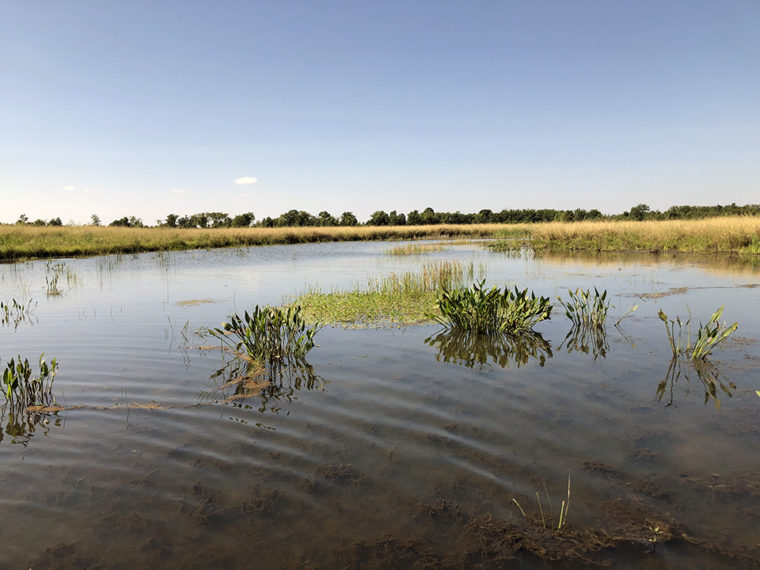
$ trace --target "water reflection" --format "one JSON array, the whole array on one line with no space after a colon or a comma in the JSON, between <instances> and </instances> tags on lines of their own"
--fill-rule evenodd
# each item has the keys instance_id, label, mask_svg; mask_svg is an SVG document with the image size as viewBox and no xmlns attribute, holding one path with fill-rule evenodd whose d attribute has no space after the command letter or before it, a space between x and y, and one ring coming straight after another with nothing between
<instances>
[{"instance_id":1,"label":"water reflection","mask_svg":"<svg viewBox=\"0 0 760 570\"><path fill-rule=\"evenodd\" d=\"M721 409L718 388L729 397L733 397L732 390L736 390L736 384L721 376L717 368L709 362L695 362L683 363L679 358L673 358L670 363L664 380L657 387L658 400L663 401L667 394L667 407L675 405L675 397L676 385L683 375L685 382L685 397L689 394L691 386L689 374L695 373L704 391L704 401L706 405L711 399L719 411Z\"/></svg>"},{"instance_id":2,"label":"water reflection","mask_svg":"<svg viewBox=\"0 0 760 570\"><path fill-rule=\"evenodd\" d=\"M212 390L201 394L203 398L246 408L253 408L249 401L256 397L259 403L258 411L262 413L266 412L279 413L283 404L290 404L296 398L296 392L302 390L323 390L328 382L316 373L312 365L302 358L293 358L285 362L275 363L265 368L259 362L238 354L236 357L228 361L209 378L222 384Z\"/></svg>"},{"instance_id":3,"label":"water reflection","mask_svg":"<svg viewBox=\"0 0 760 570\"><path fill-rule=\"evenodd\" d=\"M560 345L559 349L566 348L568 353L576 352L580 352L593 355L594 360L601 356L602 358L606 357L609 350L608 337L605 327L577 325L572 327Z\"/></svg>"},{"instance_id":4,"label":"water reflection","mask_svg":"<svg viewBox=\"0 0 760 570\"><path fill-rule=\"evenodd\" d=\"M0 445L5 441L12 444L27 446L36 433L47 436L52 426L61 426L61 418L47 413L31 412L5 402L0 407Z\"/></svg>"},{"instance_id":5,"label":"water reflection","mask_svg":"<svg viewBox=\"0 0 760 570\"><path fill-rule=\"evenodd\" d=\"M509 334L485 335L454 328L440 332L424 340L425 343L438 349L436 360L479 369L495 364L503 368L514 366L521 367L533 359L537 359L540 366L544 366L546 359L552 357L551 345L541 334L534 332L527 332L518 336Z\"/></svg>"}]
</instances>

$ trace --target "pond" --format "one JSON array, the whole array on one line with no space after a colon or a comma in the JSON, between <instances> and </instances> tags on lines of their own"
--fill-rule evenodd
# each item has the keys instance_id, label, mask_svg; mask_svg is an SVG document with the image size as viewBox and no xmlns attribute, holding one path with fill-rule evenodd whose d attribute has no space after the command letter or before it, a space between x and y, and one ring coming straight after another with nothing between
<instances>
[{"instance_id":1,"label":"pond","mask_svg":"<svg viewBox=\"0 0 760 570\"><path fill-rule=\"evenodd\" d=\"M314 244L0 264L0 301L25 303L26 310L0 314L0 367L14 356L56 358L60 366L53 391L62 411L15 415L3 406L0 445L0 514L3 525L2 568L400 567L568 567L602 563L632 567L756 567L760 558L760 397L760 270L726 257L534 255L529 252L495 253L476 242L452 242L422 255L390 256L388 242ZM530 338L492 345L444 333L435 325L374 329L322 328L305 368L287 371L273 383L239 398L221 386L235 373L233 357L201 346L219 342L193 334L257 304L280 304L315 286L328 290L350 287L371 277L412 270L434 260L456 260L485 268L489 285L526 287L555 301L554 313ZM686 361L674 362L659 312L704 321L721 305L724 319L740 328L710 356L710 366L696 367ZM607 290L612 304L605 335L576 336L556 299L579 287ZM568 506L565 528L555 530L563 500Z\"/></svg>"}]
</instances>

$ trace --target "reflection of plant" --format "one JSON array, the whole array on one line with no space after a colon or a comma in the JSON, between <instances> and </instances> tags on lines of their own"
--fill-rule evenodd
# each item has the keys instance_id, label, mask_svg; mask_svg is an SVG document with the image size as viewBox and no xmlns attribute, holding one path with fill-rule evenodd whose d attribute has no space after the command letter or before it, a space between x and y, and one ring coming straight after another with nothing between
<instances>
[{"instance_id":1,"label":"reflection of plant","mask_svg":"<svg viewBox=\"0 0 760 570\"><path fill-rule=\"evenodd\" d=\"M595 360L600 356L604 358L609 350L609 346L605 327L587 326L580 325L572 327L560 346L560 350L566 346L568 354L575 351L587 354L591 351Z\"/></svg>"},{"instance_id":2,"label":"reflection of plant","mask_svg":"<svg viewBox=\"0 0 760 570\"><path fill-rule=\"evenodd\" d=\"M527 289L520 291L515 287L514 292L507 289L501 290L497 287L486 289L484 279L468 289L454 289L442 288L438 295L437 302L441 315L432 318L446 327L486 334L517 333L530 330L539 321L550 318L552 307L547 297L536 297L534 293L528 294Z\"/></svg>"},{"instance_id":3,"label":"reflection of plant","mask_svg":"<svg viewBox=\"0 0 760 570\"><path fill-rule=\"evenodd\" d=\"M48 366L42 354L39 360L39 376L32 377L32 370L28 360L18 356L18 361L11 359L7 364L2 377L4 388L3 392L6 400L12 408L23 409L29 406L48 405L56 402L52 394L52 387L54 379L58 371L58 364L54 358Z\"/></svg>"},{"instance_id":4,"label":"reflection of plant","mask_svg":"<svg viewBox=\"0 0 760 570\"><path fill-rule=\"evenodd\" d=\"M574 327L602 327L605 323L607 314L610 304L607 300L607 293L606 289L601 295L595 287L593 297L589 290L584 290L578 289L574 292L568 291L570 299L565 303L561 298L557 298L560 303L563 307L567 316L573 323Z\"/></svg>"},{"instance_id":5,"label":"reflection of plant","mask_svg":"<svg viewBox=\"0 0 760 570\"><path fill-rule=\"evenodd\" d=\"M260 402L259 412L271 411L276 413L279 409L275 404L280 401L291 402L296 391L303 389L309 390L322 389L327 382L315 373L313 367L302 358L291 359L287 364L277 363L265 369L259 362L238 353L235 358L229 361L212 375L210 379L221 379L224 383L202 396L208 399L218 399L218 394L222 395L221 401L225 403L240 402L258 397Z\"/></svg>"},{"instance_id":6,"label":"reflection of plant","mask_svg":"<svg viewBox=\"0 0 760 570\"><path fill-rule=\"evenodd\" d=\"M705 325L700 324L694 345L691 344L691 317L683 323L678 316L675 320L670 320L666 314L660 309L658 315L665 325L669 341L674 357L683 354L695 360L705 360L712 350L738 328L738 323L729 326L721 325L718 321L723 311L723 306L716 310Z\"/></svg>"},{"instance_id":7,"label":"reflection of plant","mask_svg":"<svg viewBox=\"0 0 760 570\"><path fill-rule=\"evenodd\" d=\"M718 396L718 387L729 397L733 397L731 390L736 389L736 384L720 376L719 371L712 365L703 361L694 361L692 365L695 372L704 389L704 401L705 405L712 398L717 409L721 409L721 402ZM669 401L665 407L674 405L674 388L683 373L687 386L690 382L686 369L682 369L681 362L675 356L671 361L664 380L657 386L657 397L661 402L668 387L670 395Z\"/></svg>"},{"instance_id":8,"label":"reflection of plant","mask_svg":"<svg viewBox=\"0 0 760 570\"><path fill-rule=\"evenodd\" d=\"M517 336L503 333L489 335L453 328L424 339L425 343L438 349L437 359L462 365L471 368L481 369L489 364L489 359L495 364L503 368L514 364L518 366L525 365L530 359L539 359L539 365L543 366L547 357L552 358L551 345L538 333L530 331Z\"/></svg>"},{"instance_id":9,"label":"reflection of plant","mask_svg":"<svg viewBox=\"0 0 760 570\"><path fill-rule=\"evenodd\" d=\"M314 345L314 337L321 327L320 325L309 328L301 315L301 306L289 307L285 309L267 306L261 308L257 305L250 314L246 311L243 317L232 315L229 322L222 323L222 328L209 329L209 333L219 339L237 353L243 353L260 362L272 364L295 358L303 358Z\"/></svg>"}]
</instances>

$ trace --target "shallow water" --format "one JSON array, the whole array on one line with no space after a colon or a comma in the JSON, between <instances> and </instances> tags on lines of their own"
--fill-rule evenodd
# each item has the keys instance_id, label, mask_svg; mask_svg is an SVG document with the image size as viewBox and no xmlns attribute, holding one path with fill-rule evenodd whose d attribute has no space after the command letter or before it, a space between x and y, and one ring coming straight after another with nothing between
<instances>
[{"instance_id":1,"label":"shallow water","mask_svg":"<svg viewBox=\"0 0 760 570\"><path fill-rule=\"evenodd\" d=\"M43 261L0 266L0 301L31 299L37 304L27 319L0 324L2 367L12 355L56 357L61 367L54 389L59 403L75 408L20 421L3 411L0 447L0 509L4 539L0 567L375 567L499 567L516 562L525 567L582 565L603 561L637 567L756 567L760 551L760 420L760 374L760 272L727 258L627 256L545 256L493 254L475 243L454 245L418 257L388 256L388 243L340 243L65 260L57 282L61 295L45 295L55 267ZM293 371L277 384L248 399L226 401L215 373L231 358L218 351L193 348L209 342L191 334L256 304L280 303L315 285L327 291L445 258L486 265L489 283L530 288L553 299L576 287L607 289L613 304L605 338L568 351L570 323L558 306L533 343L462 350L463 340L448 338L435 326L374 330L322 329L308 358L312 373ZM703 321L722 304L726 321L739 321L739 330L712 357L707 372L685 363L675 372L659 311ZM542 530L536 491L555 522L571 478L569 524L562 534ZM616 327L612 324L636 303L639 307ZM724 385L711 396L709 378ZM532 522L526 521L512 499L516 498ZM520 552L519 542L540 544ZM655 554L649 538L659 537Z\"/></svg>"}]
</instances>

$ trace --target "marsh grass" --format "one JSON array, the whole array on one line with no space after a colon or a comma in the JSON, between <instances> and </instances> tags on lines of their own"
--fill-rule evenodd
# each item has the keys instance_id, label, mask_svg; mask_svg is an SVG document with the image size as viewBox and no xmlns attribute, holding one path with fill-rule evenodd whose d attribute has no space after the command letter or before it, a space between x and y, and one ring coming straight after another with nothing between
<instances>
[{"instance_id":1,"label":"marsh grass","mask_svg":"<svg viewBox=\"0 0 760 570\"><path fill-rule=\"evenodd\" d=\"M39 373L36 377L32 375L32 369L28 359L22 359L20 355L15 359L8 361L2 375L3 391L5 399L12 409L20 411L30 406L48 406L55 403L55 399L52 393L53 382L58 372L58 363L54 358L49 365L42 354L39 359Z\"/></svg>"},{"instance_id":2,"label":"marsh grass","mask_svg":"<svg viewBox=\"0 0 760 570\"><path fill-rule=\"evenodd\" d=\"M545 485L544 488L548 510L545 511L541 500L541 496L538 490L535 494L537 501L542 529L547 530L556 529L557 532L561 532L566 526L570 504L571 492L571 487L570 476L568 476L567 491L566 499L562 500L557 521L555 523L551 498ZM512 499L526 521L538 523L538 519L530 519L516 498Z\"/></svg>"},{"instance_id":3,"label":"marsh grass","mask_svg":"<svg viewBox=\"0 0 760 570\"><path fill-rule=\"evenodd\" d=\"M607 313L611 305L607 298L607 290L600 294L595 286L593 296L589 290L584 290L568 291L569 299L566 303L559 296L557 299L565 310L565 314L572 322L575 327L603 327L606 321Z\"/></svg>"},{"instance_id":4,"label":"marsh grass","mask_svg":"<svg viewBox=\"0 0 760 570\"><path fill-rule=\"evenodd\" d=\"M719 320L725 307L721 306L712 315L706 324L700 324L692 345L691 316L685 322L678 317L671 319L660 309L658 315L665 325L667 336L674 358L684 355L693 360L706 360L713 350L738 328L738 323L736 322L729 326L720 323Z\"/></svg>"},{"instance_id":5,"label":"marsh grass","mask_svg":"<svg viewBox=\"0 0 760 570\"><path fill-rule=\"evenodd\" d=\"M353 326L399 326L431 321L429 316L437 311L436 291L443 287L458 287L472 280L476 273L483 277L487 269L482 264L478 268L472 263L464 265L456 261L443 261L423 265L421 270L370 278L364 287L357 283L351 290L324 292L319 289L311 289L295 299L294 303L302 306L305 317L311 322L321 322Z\"/></svg>"},{"instance_id":6,"label":"marsh grass","mask_svg":"<svg viewBox=\"0 0 760 570\"><path fill-rule=\"evenodd\" d=\"M443 244L438 243L434 244L419 244L411 243L390 248L385 252L389 255L396 256L416 255L420 255L431 252L440 251L444 248Z\"/></svg>"},{"instance_id":7,"label":"marsh grass","mask_svg":"<svg viewBox=\"0 0 760 570\"><path fill-rule=\"evenodd\" d=\"M498 251L519 249L528 245L536 250L634 251L658 252L676 252L733 253L752 255L760 255L760 217L745 217L738 216L691 220L651 221L607 221L555 222L535 224L520 224L511 227L509 238L494 243L490 246Z\"/></svg>"},{"instance_id":8,"label":"marsh grass","mask_svg":"<svg viewBox=\"0 0 760 570\"><path fill-rule=\"evenodd\" d=\"M381 240L399 240L431 238L490 237L504 227L497 224L457 225L316 227L187 229L155 227L151 228L138 228L82 226L45 227L14 225L0 225L0 260L14 260L30 258L68 257L198 249L321 242Z\"/></svg>"},{"instance_id":9,"label":"marsh grass","mask_svg":"<svg viewBox=\"0 0 760 570\"><path fill-rule=\"evenodd\" d=\"M516 286L513 291L496 287L486 289L484 279L467 289L443 287L436 297L440 315L432 315L433 320L445 327L475 332L481 334L513 334L531 330L538 322L550 318L552 307L547 297L536 297L534 293L529 294L527 289L520 291Z\"/></svg>"}]
</instances>

